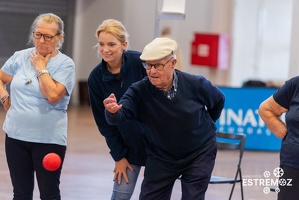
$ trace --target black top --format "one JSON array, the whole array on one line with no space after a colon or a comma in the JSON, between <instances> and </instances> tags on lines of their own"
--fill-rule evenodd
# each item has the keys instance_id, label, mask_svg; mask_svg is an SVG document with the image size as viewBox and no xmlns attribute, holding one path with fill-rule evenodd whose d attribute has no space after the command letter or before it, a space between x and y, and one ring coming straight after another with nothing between
<instances>
[{"instance_id":1,"label":"black top","mask_svg":"<svg viewBox=\"0 0 299 200\"><path fill-rule=\"evenodd\" d=\"M284 108L288 109L285 116L285 120L287 128L287 134L282 141L280 156L280 161L281 165L285 165L299 169L299 161L298 157L299 153L299 99L299 75L289 80L280 88L276 91L273 95L274 100Z\"/></svg>"},{"instance_id":2,"label":"black top","mask_svg":"<svg viewBox=\"0 0 299 200\"><path fill-rule=\"evenodd\" d=\"M128 160L130 164L141 165L145 165L145 153L144 140L143 136L146 130L140 123L135 120L119 125L110 125L105 121L103 100L108 97L113 92L118 100L119 100L126 91L129 86L133 83L140 80L146 76L146 72L139 57L140 57L141 53L136 51L129 50L124 52L122 60L122 66L119 74L111 74L107 69L107 63L103 60L93 69L88 79L89 94L92 111L97 125L100 132L105 138L111 155L116 162L125 157Z\"/></svg>"}]
</instances>

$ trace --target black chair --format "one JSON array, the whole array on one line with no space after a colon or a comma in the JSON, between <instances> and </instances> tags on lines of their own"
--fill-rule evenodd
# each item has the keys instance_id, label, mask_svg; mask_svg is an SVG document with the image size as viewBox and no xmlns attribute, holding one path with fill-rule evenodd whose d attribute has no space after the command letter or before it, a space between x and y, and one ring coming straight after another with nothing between
<instances>
[{"instance_id":1,"label":"black chair","mask_svg":"<svg viewBox=\"0 0 299 200\"><path fill-rule=\"evenodd\" d=\"M212 184L232 184L232 188L230 193L229 200L231 199L233 194L236 183L240 183L242 200L244 200L243 187L243 181L241 169L241 163L244 151L244 148L246 140L246 135L244 134L238 134L221 132L217 132L217 146L218 150L232 150L239 151L238 156L239 154L239 156L236 168L236 172L234 177L227 177L215 176L213 173L209 183Z\"/></svg>"}]
</instances>

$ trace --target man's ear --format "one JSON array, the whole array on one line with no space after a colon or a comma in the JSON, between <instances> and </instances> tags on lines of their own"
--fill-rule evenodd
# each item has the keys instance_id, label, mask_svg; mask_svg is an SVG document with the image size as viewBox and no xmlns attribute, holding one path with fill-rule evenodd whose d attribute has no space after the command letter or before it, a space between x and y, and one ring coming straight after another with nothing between
<instances>
[{"instance_id":1,"label":"man's ear","mask_svg":"<svg viewBox=\"0 0 299 200\"><path fill-rule=\"evenodd\" d=\"M175 58L171 61L173 62L172 68L176 68L175 67L177 63L177 60Z\"/></svg>"}]
</instances>

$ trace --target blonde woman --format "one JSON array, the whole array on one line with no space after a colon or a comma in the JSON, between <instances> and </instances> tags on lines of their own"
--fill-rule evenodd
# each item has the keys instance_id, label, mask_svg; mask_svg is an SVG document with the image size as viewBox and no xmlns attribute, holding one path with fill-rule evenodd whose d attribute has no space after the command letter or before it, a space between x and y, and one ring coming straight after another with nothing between
<instances>
[{"instance_id":1,"label":"blonde woman","mask_svg":"<svg viewBox=\"0 0 299 200\"><path fill-rule=\"evenodd\" d=\"M109 19L102 22L96 31L96 37L98 41L98 51L103 60L94 68L89 77L88 82L90 100L91 106L95 121L101 134L105 137L111 155L115 162L114 173L114 185L111 200L126 199L130 199L133 193L141 167L145 164L144 134L146 130L140 123L134 120L122 125L110 125L105 121L103 100L108 97L110 93L114 93L117 99L120 99L130 85L146 76L146 72L140 59L141 52L131 50L127 50L128 46L128 34L122 23L113 19Z\"/></svg>"}]
</instances>

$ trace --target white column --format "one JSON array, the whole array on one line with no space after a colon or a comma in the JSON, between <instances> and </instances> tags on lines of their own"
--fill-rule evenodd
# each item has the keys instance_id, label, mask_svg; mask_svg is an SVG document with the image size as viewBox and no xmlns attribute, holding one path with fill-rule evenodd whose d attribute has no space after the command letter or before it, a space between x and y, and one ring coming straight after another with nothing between
<instances>
[{"instance_id":1,"label":"white column","mask_svg":"<svg viewBox=\"0 0 299 200\"><path fill-rule=\"evenodd\" d=\"M299 50L299 10L299 1L295 1L293 0L293 11L292 22L291 41L290 57L289 76L290 78L298 75L299 73L299 58L298 54Z\"/></svg>"}]
</instances>

